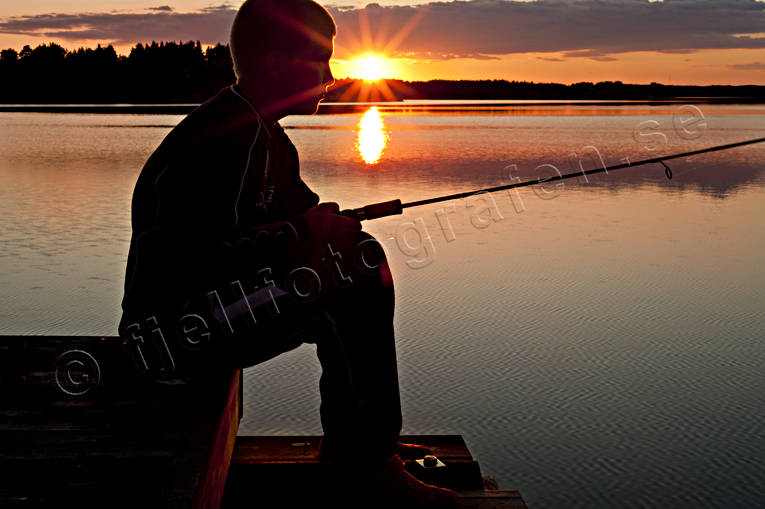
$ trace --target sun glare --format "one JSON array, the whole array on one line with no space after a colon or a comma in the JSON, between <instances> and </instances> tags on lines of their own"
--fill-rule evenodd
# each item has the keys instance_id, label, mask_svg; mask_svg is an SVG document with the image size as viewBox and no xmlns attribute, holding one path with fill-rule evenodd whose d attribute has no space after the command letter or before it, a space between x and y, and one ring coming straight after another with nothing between
<instances>
[{"instance_id":1,"label":"sun glare","mask_svg":"<svg viewBox=\"0 0 765 509\"><path fill-rule=\"evenodd\" d=\"M370 53L361 56L353 60L353 72L356 78L369 81L373 81L385 78L390 72L389 67L385 58L375 54Z\"/></svg>"},{"instance_id":2,"label":"sun glare","mask_svg":"<svg viewBox=\"0 0 765 509\"><path fill-rule=\"evenodd\" d=\"M388 138L382 118L377 107L375 106L366 111L359 123L359 131L356 146L362 158L367 164L372 165L378 162L387 144Z\"/></svg>"}]
</instances>

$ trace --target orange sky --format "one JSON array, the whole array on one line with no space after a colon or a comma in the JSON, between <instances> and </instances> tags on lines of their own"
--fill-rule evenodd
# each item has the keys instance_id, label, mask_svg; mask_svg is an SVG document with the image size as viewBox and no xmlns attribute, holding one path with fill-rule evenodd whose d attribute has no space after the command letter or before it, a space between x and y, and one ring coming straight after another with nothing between
<instances>
[{"instance_id":1,"label":"orange sky","mask_svg":"<svg viewBox=\"0 0 765 509\"><path fill-rule=\"evenodd\" d=\"M588 81L622 81L627 83L702 84L754 84L765 85L765 65L759 70L731 67L737 65L746 66L755 61L765 62L765 50L706 50L690 54L672 54L653 52L634 52L621 54L615 61L599 61L581 58L567 58L561 54L535 53L505 56L498 60L480 60L465 58L444 60L406 59L393 59L389 62L386 77L408 80L451 79L502 79L523 81L569 83ZM334 60L331 65L336 77L360 77L353 60ZM545 60L556 57L562 61Z\"/></svg>"},{"instance_id":2,"label":"orange sky","mask_svg":"<svg viewBox=\"0 0 765 509\"><path fill-rule=\"evenodd\" d=\"M500 79L542 82L621 81L631 83L704 84L765 84L765 4L752 0L724 0L694 3L685 1L662 2L601 0L514 2L495 0L428 3L420 1L389 0L366 6L363 0L338 1L347 8L334 8L326 1L339 25L333 71L338 78L358 75L353 58L371 50L391 56L385 76L407 80L452 79ZM66 4L49 0L5 0L0 8L0 49L55 42L69 49L111 43L124 55L134 43L155 40L201 40L203 44L225 43L236 3L213 6L204 0L179 1L166 6L134 0L68 0Z\"/></svg>"}]
</instances>

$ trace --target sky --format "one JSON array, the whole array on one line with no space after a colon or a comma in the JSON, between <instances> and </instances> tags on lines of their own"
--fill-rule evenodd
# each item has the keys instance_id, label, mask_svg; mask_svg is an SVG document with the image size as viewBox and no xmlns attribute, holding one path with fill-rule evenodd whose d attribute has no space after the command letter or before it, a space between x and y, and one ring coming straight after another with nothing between
<instances>
[{"instance_id":1,"label":"sky","mask_svg":"<svg viewBox=\"0 0 765 509\"><path fill-rule=\"evenodd\" d=\"M354 60L368 52L385 55L385 76L409 80L448 79L495 79L568 83L611 80L632 83L701 84L765 84L765 0L551 0L519 1L501 0L429 1L379 0L373 4L364 1L340 0L320 2L330 10L339 26L332 68L336 77L354 76L359 70ZM124 55L134 43L156 40L199 40L205 45L227 41L229 28L239 2L192 0L3 0L0 10L0 48L20 48L54 41L68 49L113 44Z\"/></svg>"}]
</instances>

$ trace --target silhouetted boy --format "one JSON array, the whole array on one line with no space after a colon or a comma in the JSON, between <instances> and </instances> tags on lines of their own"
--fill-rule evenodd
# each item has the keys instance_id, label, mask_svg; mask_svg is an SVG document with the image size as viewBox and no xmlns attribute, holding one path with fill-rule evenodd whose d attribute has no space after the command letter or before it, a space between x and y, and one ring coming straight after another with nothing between
<instances>
[{"instance_id":1,"label":"silhouetted boy","mask_svg":"<svg viewBox=\"0 0 765 509\"><path fill-rule=\"evenodd\" d=\"M333 79L329 66L336 26L327 10L310 0L247 0L240 9L232 26L230 46L238 81L190 113L164 140L144 166L135 188L132 207L133 234L129 253L120 334L130 344L141 369L161 375L192 378L217 369L251 366L308 342L316 344L321 366L321 420L324 432L320 455L334 480L346 492L356 486L398 504L447 507L455 504L454 492L424 485L406 473L398 453L420 455L425 449L397 442L402 423L393 330L394 296L391 275L381 247L372 237L362 232L359 221L339 215L337 203L322 203L300 178L297 151L277 121L290 114L314 114Z\"/></svg>"}]
</instances>

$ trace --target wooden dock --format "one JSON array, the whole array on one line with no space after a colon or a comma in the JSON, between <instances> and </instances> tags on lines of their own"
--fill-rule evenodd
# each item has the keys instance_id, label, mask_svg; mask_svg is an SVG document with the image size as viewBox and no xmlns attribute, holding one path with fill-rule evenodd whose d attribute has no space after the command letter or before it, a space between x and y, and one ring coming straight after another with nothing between
<instances>
[{"instance_id":1,"label":"wooden dock","mask_svg":"<svg viewBox=\"0 0 765 509\"><path fill-rule=\"evenodd\" d=\"M321 466L316 457L320 438L315 436L236 436L242 409L241 371L217 372L199 384L162 383L139 376L132 359L117 337L0 336L0 508L32 507L187 508L288 507L312 502ZM448 467L428 470L407 461L407 469L425 482L458 490L461 508L481 508L497 507L526 508L517 490L485 490L478 463L471 456L461 436L405 436L401 440L428 445Z\"/></svg>"},{"instance_id":2,"label":"wooden dock","mask_svg":"<svg viewBox=\"0 0 765 509\"><path fill-rule=\"evenodd\" d=\"M223 501L223 509L235 509L252 506L254 492L259 494L257 501L268 507L276 507L278 503L283 507L308 507L316 493L321 491L321 467L317 458L320 436L238 436L236 442ZM448 466L441 468L425 469L414 461L406 461L407 470L424 482L456 490L460 498L458 508L490 509L501 508L525 509L526 506L518 490L486 489L478 462L471 455L462 437L458 435L411 435L401 437L401 441L429 446L439 459ZM357 507L365 507L361 501Z\"/></svg>"},{"instance_id":3,"label":"wooden dock","mask_svg":"<svg viewBox=\"0 0 765 509\"><path fill-rule=\"evenodd\" d=\"M26 507L211 508L220 506L240 415L240 371L213 376L204 386L162 384L140 378L129 354L124 351L120 338L66 337L0 337L0 508Z\"/></svg>"}]
</instances>

